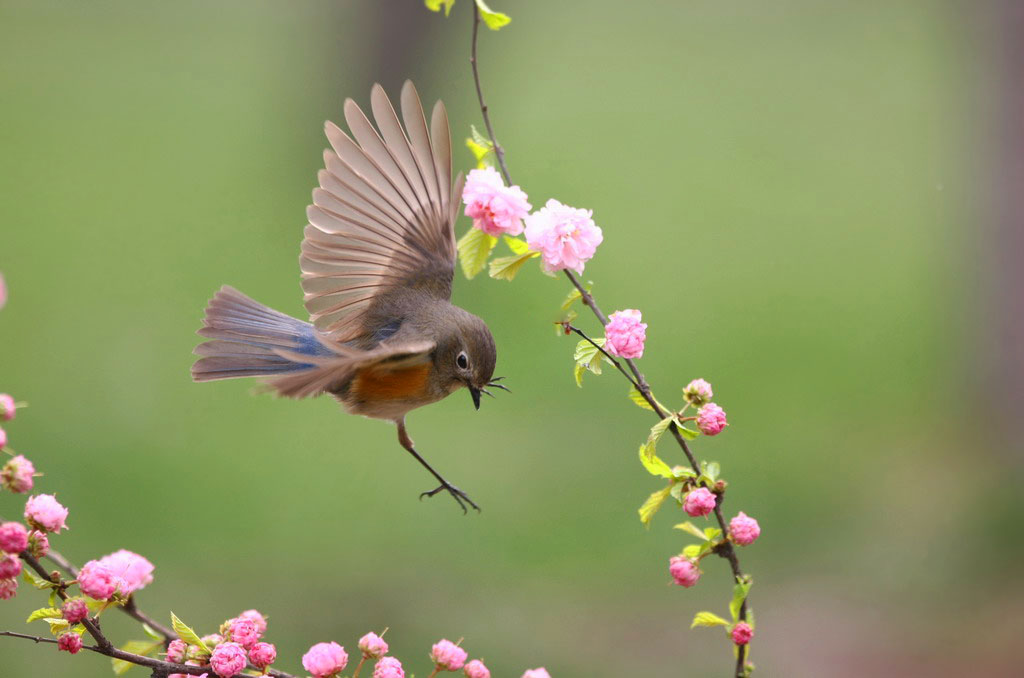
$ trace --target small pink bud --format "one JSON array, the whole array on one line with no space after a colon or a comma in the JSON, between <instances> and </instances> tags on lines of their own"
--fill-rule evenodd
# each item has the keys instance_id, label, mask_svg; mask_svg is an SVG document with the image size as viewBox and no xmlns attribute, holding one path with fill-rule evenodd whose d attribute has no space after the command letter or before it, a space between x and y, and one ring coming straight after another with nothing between
<instances>
[{"instance_id":1,"label":"small pink bud","mask_svg":"<svg viewBox=\"0 0 1024 678\"><path fill-rule=\"evenodd\" d=\"M475 659L466 664L464 671L467 678L491 678L491 674L489 670L480 659Z\"/></svg>"},{"instance_id":2,"label":"small pink bud","mask_svg":"<svg viewBox=\"0 0 1024 678\"><path fill-rule=\"evenodd\" d=\"M27 493L34 487L35 468L31 461L20 454L10 458L0 470L0 485L15 493Z\"/></svg>"},{"instance_id":3,"label":"small pink bud","mask_svg":"<svg viewBox=\"0 0 1024 678\"><path fill-rule=\"evenodd\" d=\"M8 438L7 434L3 428L0 428L0 450L6 447L8 442Z\"/></svg>"},{"instance_id":4,"label":"small pink bud","mask_svg":"<svg viewBox=\"0 0 1024 678\"><path fill-rule=\"evenodd\" d=\"M38 559L44 557L49 553L50 547L49 541L46 533L34 530L29 533L27 551L34 557Z\"/></svg>"},{"instance_id":5,"label":"small pink bud","mask_svg":"<svg viewBox=\"0 0 1024 678\"><path fill-rule=\"evenodd\" d=\"M72 598L65 601L62 606L62 617L72 625L79 623L88 616L89 612L86 601L82 598Z\"/></svg>"},{"instance_id":6,"label":"small pink bud","mask_svg":"<svg viewBox=\"0 0 1024 678\"><path fill-rule=\"evenodd\" d=\"M522 678L552 678L548 672L544 667L528 670L523 674Z\"/></svg>"},{"instance_id":7,"label":"small pink bud","mask_svg":"<svg viewBox=\"0 0 1024 678\"><path fill-rule=\"evenodd\" d=\"M217 633L213 633L200 637L206 647L212 650L214 649L225 640L223 636Z\"/></svg>"},{"instance_id":8,"label":"small pink bud","mask_svg":"<svg viewBox=\"0 0 1024 678\"><path fill-rule=\"evenodd\" d=\"M388 653L389 645L379 636L375 633L371 632L363 636L359 641L358 646L365 658L379 659Z\"/></svg>"},{"instance_id":9,"label":"small pink bud","mask_svg":"<svg viewBox=\"0 0 1024 678\"><path fill-rule=\"evenodd\" d=\"M17 577L22 572L22 561L16 556L12 554L5 554L0 557L0 579Z\"/></svg>"},{"instance_id":10,"label":"small pink bud","mask_svg":"<svg viewBox=\"0 0 1024 678\"><path fill-rule=\"evenodd\" d=\"M0 600L7 600L14 597L16 595L18 586L18 579L0 579Z\"/></svg>"},{"instance_id":11,"label":"small pink bud","mask_svg":"<svg viewBox=\"0 0 1024 678\"><path fill-rule=\"evenodd\" d=\"M228 639L237 643L246 648L250 647L259 640L259 634L255 624L251 619L235 618L229 624L227 635Z\"/></svg>"},{"instance_id":12,"label":"small pink bud","mask_svg":"<svg viewBox=\"0 0 1024 678\"><path fill-rule=\"evenodd\" d=\"M87 562L79 571L78 579L79 587L83 594L97 600L107 600L113 595L116 589L116 583L113 574L103 565L99 561L93 560Z\"/></svg>"},{"instance_id":13,"label":"small pink bud","mask_svg":"<svg viewBox=\"0 0 1024 678\"><path fill-rule=\"evenodd\" d=\"M249 660L253 665L262 670L273 664L277 656L276 648L273 644L264 642L257 642L249 649Z\"/></svg>"},{"instance_id":14,"label":"small pink bud","mask_svg":"<svg viewBox=\"0 0 1024 678\"><path fill-rule=\"evenodd\" d=\"M16 554L25 550L28 545L28 532L22 524L15 522L7 522L0 525L0 550L7 553Z\"/></svg>"},{"instance_id":15,"label":"small pink bud","mask_svg":"<svg viewBox=\"0 0 1024 678\"><path fill-rule=\"evenodd\" d=\"M433 645L431 654L431 658L437 668L448 671L457 671L462 669L468 657L467 653L457 645L446 639L442 639Z\"/></svg>"},{"instance_id":16,"label":"small pink bud","mask_svg":"<svg viewBox=\"0 0 1024 678\"><path fill-rule=\"evenodd\" d=\"M324 642L313 645L303 656L302 661L303 667L316 678L324 678L338 674L344 669L348 661L348 656L343 647L334 642Z\"/></svg>"},{"instance_id":17,"label":"small pink bud","mask_svg":"<svg viewBox=\"0 0 1024 678\"><path fill-rule=\"evenodd\" d=\"M670 573L676 584L687 588L695 585L701 576L701 573L696 563L690 559L679 556L675 556L670 559Z\"/></svg>"},{"instance_id":18,"label":"small pink bud","mask_svg":"<svg viewBox=\"0 0 1024 678\"><path fill-rule=\"evenodd\" d=\"M690 382L683 390L684 399L693 406L700 407L709 402L713 396L712 388L710 383L703 379L698 378Z\"/></svg>"},{"instance_id":19,"label":"small pink bud","mask_svg":"<svg viewBox=\"0 0 1024 678\"><path fill-rule=\"evenodd\" d=\"M73 655L79 652L83 645L81 637L77 632L69 631L62 634L58 639L57 646L59 650L68 652Z\"/></svg>"},{"instance_id":20,"label":"small pink bud","mask_svg":"<svg viewBox=\"0 0 1024 678\"><path fill-rule=\"evenodd\" d=\"M396 657L383 657L375 665L372 678L404 678L405 674L401 663Z\"/></svg>"},{"instance_id":21,"label":"small pink bud","mask_svg":"<svg viewBox=\"0 0 1024 678\"><path fill-rule=\"evenodd\" d=\"M24 517L31 526L39 530L57 533L66 528L66 519L68 515L68 509L61 505L51 494L41 494L30 497L26 503Z\"/></svg>"},{"instance_id":22,"label":"small pink bud","mask_svg":"<svg viewBox=\"0 0 1024 678\"><path fill-rule=\"evenodd\" d=\"M729 527L729 532L736 544L743 546L752 544L760 535L760 528L757 520L747 516L742 510L738 515L731 519Z\"/></svg>"},{"instance_id":23,"label":"small pink bud","mask_svg":"<svg viewBox=\"0 0 1024 678\"><path fill-rule=\"evenodd\" d=\"M242 619L247 619L251 621L255 624L258 633L261 638L267 629L267 620L260 612L254 609L249 609L239 614L237 618Z\"/></svg>"},{"instance_id":24,"label":"small pink bud","mask_svg":"<svg viewBox=\"0 0 1024 678\"><path fill-rule=\"evenodd\" d=\"M683 505L684 511L689 515L693 517L699 517L708 515L714 508L716 504L716 498L714 494L704 487L693 490L686 495Z\"/></svg>"},{"instance_id":25,"label":"small pink bud","mask_svg":"<svg viewBox=\"0 0 1024 678\"><path fill-rule=\"evenodd\" d=\"M9 421L15 417L17 407L13 397L3 392L0 396L0 420L5 421Z\"/></svg>"},{"instance_id":26,"label":"small pink bud","mask_svg":"<svg viewBox=\"0 0 1024 678\"><path fill-rule=\"evenodd\" d=\"M754 636L754 630L745 622L740 621L734 626L731 632L731 636L735 645L747 645Z\"/></svg>"},{"instance_id":27,"label":"small pink bud","mask_svg":"<svg viewBox=\"0 0 1024 678\"><path fill-rule=\"evenodd\" d=\"M698 411L697 425L701 432L708 436L713 436L718 434L727 426L726 412L715 403L707 403Z\"/></svg>"},{"instance_id":28,"label":"small pink bud","mask_svg":"<svg viewBox=\"0 0 1024 678\"><path fill-rule=\"evenodd\" d=\"M166 654L167 661L180 664L186 660L187 644L183 641L179 639L174 639L169 643Z\"/></svg>"},{"instance_id":29,"label":"small pink bud","mask_svg":"<svg viewBox=\"0 0 1024 678\"><path fill-rule=\"evenodd\" d=\"M215 673L222 678L231 678L244 670L247 664L247 657L244 648L236 642L222 642L212 653L210 663Z\"/></svg>"},{"instance_id":30,"label":"small pink bud","mask_svg":"<svg viewBox=\"0 0 1024 678\"><path fill-rule=\"evenodd\" d=\"M197 645L188 645L186 651L186 663L191 663L197 665L204 665L208 663L211 655L208 651ZM206 649L212 649L208 644ZM203 639L205 644L207 640Z\"/></svg>"},{"instance_id":31,"label":"small pink bud","mask_svg":"<svg viewBox=\"0 0 1024 678\"><path fill-rule=\"evenodd\" d=\"M610 354L629 359L639 358L643 355L647 324L641 322L642 316L640 311L633 309L614 312L609 318L609 322L605 327L606 341L605 348Z\"/></svg>"}]
</instances>

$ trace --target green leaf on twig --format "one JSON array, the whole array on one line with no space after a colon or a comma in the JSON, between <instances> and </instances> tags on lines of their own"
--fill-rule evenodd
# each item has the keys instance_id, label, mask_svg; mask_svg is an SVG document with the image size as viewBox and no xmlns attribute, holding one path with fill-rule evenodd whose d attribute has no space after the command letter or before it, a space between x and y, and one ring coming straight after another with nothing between
<instances>
[{"instance_id":1,"label":"green leaf on twig","mask_svg":"<svg viewBox=\"0 0 1024 678\"><path fill-rule=\"evenodd\" d=\"M497 243L497 239L476 228L472 228L456 243L461 267L466 278L471 279L482 271L492 250Z\"/></svg>"},{"instance_id":2,"label":"green leaf on twig","mask_svg":"<svg viewBox=\"0 0 1024 678\"><path fill-rule=\"evenodd\" d=\"M704 532L696 526L691 521L687 521L673 526L673 529L678 529L686 532L702 540L706 540L706 536Z\"/></svg>"},{"instance_id":3,"label":"green leaf on twig","mask_svg":"<svg viewBox=\"0 0 1024 678\"><path fill-rule=\"evenodd\" d=\"M653 449L646 445L642 445L639 449L639 455L641 462L647 471L653 475L670 479L675 478L672 469L654 453ZM675 487L671 488L674 492Z\"/></svg>"},{"instance_id":4,"label":"green leaf on twig","mask_svg":"<svg viewBox=\"0 0 1024 678\"><path fill-rule=\"evenodd\" d=\"M68 621L58 617L46 617L45 620L49 625L52 636L58 636L69 629L70 625Z\"/></svg>"},{"instance_id":5,"label":"green leaf on twig","mask_svg":"<svg viewBox=\"0 0 1024 678\"><path fill-rule=\"evenodd\" d=\"M43 579L31 571L27 567L22 570L23 579L35 588L40 590L55 587L54 583Z\"/></svg>"},{"instance_id":6,"label":"green leaf on twig","mask_svg":"<svg viewBox=\"0 0 1024 678\"><path fill-rule=\"evenodd\" d=\"M646 400L641 392L636 389L636 387L631 387L628 396L635 404L644 409L652 411L654 409Z\"/></svg>"},{"instance_id":7,"label":"green leaf on twig","mask_svg":"<svg viewBox=\"0 0 1024 678\"><path fill-rule=\"evenodd\" d=\"M445 12L445 16L449 15L452 7L454 4L455 0L425 0L425 6L429 9L436 12L440 11L443 5Z\"/></svg>"},{"instance_id":8,"label":"green leaf on twig","mask_svg":"<svg viewBox=\"0 0 1024 678\"><path fill-rule=\"evenodd\" d=\"M30 623L39 619L50 618L60 618L62 615L62 611L60 608L52 607L45 607L32 611L26 621L26 623Z\"/></svg>"},{"instance_id":9,"label":"green leaf on twig","mask_svg":"<svg viewBox=\"0 0 1024 678\"><path fill-rule=\"evenodd\" d=\"M475 127L471 125L471 137L467 138L465 143L467 147L473 155L477 163L477 168L482 169L486 167L493 167L493 159L494 145L492 141L478 131Z\"/></svg>"},{"instance_id":10,"label":"green leaf on twig","mask_svg":"<svg viewBox=\"0 0 1024 678\"><path fill-rule=\"evenodd\" d=\"M669 495L671 490L671 485L661 490L655 492L650 495L638 511L641 521L645 526L649 526L650 522L654 515L660 508Z\"/></svg>"},{"instance_id":11,"label":"green leaf on twig","mask_svg":"<svg viewBox=\"0 0 1024 678\"><path fill-rule=\"evenodd\" d=\"M695 616L692 623L691 628L702 627L729 626L729 622L728 621L709 611L699 611Z\"/></svg>"},{"instance_id":12,"label":"green leaf on twig","mask_svg":"<svg viewBox=\"0 0 1024 678\"><path fill-rule=\"evenodd\" d=\"M752 581L746 576L743 581L738 581L734 588L733 596L729 608L734 622L739 620L739 613L743 603L747 596L752 585Z\"/></svg>"},{"instance_id":13,"label":"green leaf on twig","mask_svg":"<svg viewBox=\"0 0 1024 678\"><path fill-rule=\"evenodd\" d=\"M517 255L523 255L530 251L529 246L525 240L518 238L506 235L502 237L506 244L513 253ZM538 251L533 254L539 255Z\"/></svg>"},{"instance_id":14,"label":"green leaf on twig","mask_svg":"<svg viewBox=\"0 0 1024 678\"><path fill-rule=\"evenodd\" d=\"M483 0L475 0L477 6L480 12L481 17L486 25L493 30L497 30L511 22L510 16L491 10Z\"/></svg>"},{"instance_id":15,"label":"green leaf on twig","mask_svg":"<svg viewBox=\"0 0 1024 678\"><path fill-rule=\"evenodd\" d=\"M150 626L149 624L143 623L142 627L144 631L148 636L154 640L162 643L164 639L163 636Z\"/></svg>"},{"instance_id":16,"label":"green leaf on twig","mask_svg":"<svg viewBox=\"0 0 1024 678\"><path fill-rule=\"evenodd\" d=\"M598 346L603 346L606 338L602 338L594 339L592 343L585 339L580 341L577 345L574 354L574 359L576 362L576 368L575 373L577 384L582 387L582 374L584 369L589 370L595 374L601 375L601 364L605 357L599 353Z\"/></svg>"},{"instance_id":17,"label":"green leaf on twig","mask_svg":"<svg viewBox=\"0 0 1024 678\"><path fill-rule=\"evenodd\" d=\"M540 255L536 252L528 252L524 254L519 254L508 257L500 257L491 261L489 267L489 274L492 278L512 281L524 264L530 259Z\"/></svg>"},{"instance_id":18,"label":"green leaf on twig","mask_svg":"<svg viewBox=\"0 0 1024 678\"><path fill-rule=\"evenodd\" d=\"M180 639L190 645L197 645L204 652L208 654L211 653L209 649L195 632L195 631L183 622L171 611L171 617L172 627Z\"/></svg>"},{"instance_id":19,"label":"green leaf on twig","mask_svg":"<svg viewBox=\"0 0 1024 678\"><path fill-rule=\"evenodd\" d=\"M162 646L162 642L156 641L132 640L127 642L119 648L123 651L144 656L149 656ZM118 676L122 675L136 665L131 662L119 659L112 659L112 667L115 675Z\"/></svg>"}]
</instances>

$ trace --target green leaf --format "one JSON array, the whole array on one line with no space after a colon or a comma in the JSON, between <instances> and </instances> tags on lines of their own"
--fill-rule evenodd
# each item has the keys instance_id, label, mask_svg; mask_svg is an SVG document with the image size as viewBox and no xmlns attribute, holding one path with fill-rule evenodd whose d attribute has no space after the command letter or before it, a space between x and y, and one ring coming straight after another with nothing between
<instances>
[{"instance_id":1,"label":"green leaf","mask_svg":"<svg viewBox=\"0 0 1024 678\"><path fill-rule=\"evenodd\" d=\"M484 0L475 0L480 12L481 17L487 26L493 30L497 30L506 25L511 21L510 17L502 13L493 11L485 4Z\"/></svg>"},{"instance_id":2,"label":"green leaf","mask_svg":"<svg viewBox=\"0 0 1024 678\"><path fill-rule=\"evenodd\" d=\"M704 536L707 541L711 541L719 537L722 533L722 529L712 527L704 528Z\"/></svg>"},{"instance_id":3,"label":"green leaf","mask_svg":"<svg viewBox=\"0 0 1024 678\"><path fill-rule=\"evenodd\" d=\"M483 270L491 251L497 243L497 239L476 228L472 228L456 243L461 267L464 274L468 279L472 279Z\"/></svg>"},{"instance_id":4,"label":"green leaf","mask_svg":"<svg viewBox=\"0 0 1024 678\"><path fill-rule=\"evenodd\" d=\"M513 253L517 255L523 255L530 251L529 246L525 240L524 240L506 235L502 238L506 244ZM539 256L539 252L534 252L534 254Z\"/></svg>"},{"instance_id":5,"label":"green leaf","mask_svg":"<svg viewBox=\"0 0 1024 678\"><path fill-rule=\"evenodd\" d=\"M640 407L647 410L653 411L653 407L646 400L641 392L634 387L631 387L628 396L633 402Z\"/></svg>"},{"instance_id":6,"label":"green leaf","mask_svg":"<svg viewBox=\"0 0 1024 678\"><path fill-rule=\"evenodd\" d=\"M701 611L695 614L691 628L702 627L729 626L729 622L709 611Z\"/></svg>"},{"instance_id":7,"label":"green leaf","mask_svg":"<svg viewBox=\"0 0 1024 678\"><path fill-rule=\"evenodd\" d=\"M719 462L711 462L706 465L704 470L704 474L708 476L713 483L718 480L721 470Z\"/></svg>"},{"instance_id":8,"label":"green leaf","mask_svg":"<svg viewBox=\"0 0 1024 678\"><path fill-rule=\"evenodd\" d=\"M524 264L530 259L540 255L536 252L528 252L524 254L520 254L508 257L500 257L490 261L489 272L490 277L497 279L512 281Z\"/></svg>"},{"instance_id":9,"label":"green leaf","mask_svg":"<svg viewBox=\"0 0 1024 678\"><path fill-rule=\"evenodd\" d=\"M683 550L683 555L687 558L692 559L696 559L701 553L703 549L703 545L699 544L691 544L686 546Z\"/></svg>"},{"instance_id":10,"label":"green leaf","mask_svg":"<svg viewBox=\"0 0 1024 678\"><path fill-rule=\"evenodd\" d=\"M445 16L449 15L452 7L454 4L455 0L425 0L425 6L429 9L436 12L440 11L441 7L444 6L445 12Z\"/></svg>"},{"instance_id":11,"label":"green leaf","mask_svg":"<svg viewBox=\"0 0 1024 678\"><path fill-rule=\"evenodd\" d=\"M38 576L27 567L22 570L23 579L35 588L40 590L54 587L53 583L43 579Z\"/></svg>"},{"instance_id":12,"label":"green leaf","mask_svg":"<svg viewBox=\"0 0 1024 678\"><path fill-rule=\"evenodd\" d=\"M574 367L574 377L578 387L582 387L582 380L583 376L586 371L586 366L577 363Z\"/></svg>"},{"instance_id":13,"label":"green leaf","mask_svg":"<svg viewBox=\"0 0 1024 678\"><path fill-rule=\"evenodd\" d=\"M60 608L52 607L44 607L31 612L25 623L30 623L36 620L50 617L59 618L62 616L62 611Z\"/></svg>"},{"instance_id":14,"label":"green leaf","mask_svg":"<svg viewBox=\"0 0 1024 678\"><path fill-rule=\"evenodd\" d=\"M693 440L699 437L699 432L695 431L677 423L677 429L685 440Z\"/></svg>"},{"instance_id":15,"label":"green leaf","mask_svg":"<svg viewBox=\"0 0 1024 678\"><path fill-rule=\"evenodd\" d=\"M132 640L119 647L123 651L144 656L149 656L158 649L162 647L162 642L156 641ZM128 661L117 659L112 659L112 667L115 675L120 676L136 665Z\"/></svg>"},{"instance_id":16,"label":"green leaf","mask_svg":"<svg viewBox=\"0 0 1024 678\"><path fill-rule=\"evenodd\" d=\"M702 541L706 539L704 532L697 527L690 521L687 521L673 526L673 529L678 529L686 532L702 540Z\"/></svg>"},{"instance_id":17,"label":"green leaf","mask_svg":"<svg viewBox=\"0 0 1024 678\"><path fill-rule=\"evenodd\" d=\"M49 625L50 629L52 635L57 636L69 629L70 625L68 621L58 617L46 617L45 620Z\"/></svg>"},{"instance_id":18,"label":"green leaf","mask_svg":"<svg viewBox=\"0 0 1024 678\"><path fill-rule=\"evenodd\" d=\"M492 166L491 162L488 160L491 149L479 145L472 138L468 138L464 141L467 147L475 158L477 170Z\"/></svg>"},{"instance_id":19,"label":"green leaf","mask_svg":"<svg viewBox=\"0 0 1024 678\"><path fill-rule=\"evenodd\" d=\"M575 301L582 298L581 292L577 289L573 288L569 293L566 298L563 302L561 306L562 310L568 310L572 305Z\"/></svg>"},{"instance_id":20,"label":"green leaf","mask_svg":"<svg viewBox=\"0 0 1024 678\"><path fill-rule=\"evenodd\" d=\"M646 445L642 445L639 449L639 454L640 460L647 471L653 475L671 479L673 475L671 468L654 453L653 449Z\"/></svg>"},{"instance_id":21,"label":"green leaf","mask_svg":"<svg viewBox=\"0 0 1024 678\"><path fill-rule=\"evenodd\" d=\"M149 625L143 622L142 627L144 631L148 636L154 640L163 643L164 637Z\"/></svg>"},{"instance_id":22,"label":"green leaf","mask_svg":"<svg viewBox=\"0 0 1024 678\"><path fill-rule=\"evenodd\" d=\"M203 642L193 629L192 629L183 622L171 611L172 627L180 639L188 644L199 646L202 651L209 654L210 650Z\"/></svg>"},{"instance_id":23,"label":"green leaf","mask_svg":"<svg viewBox=\"0 0 1024 678\"><path fill-rule=\"evenodd\" d=\"M748 579L737 583L734 587L733 597L730 603L729 608L734 622L739 620L739 612L743 603L747 596L753 583Z\"/></svg>"},{"instance_id":24,"label":"green leaf","mask_svg":"<svg viewBox=\"0 0 1024 678\"><path fill-rule=\"evenodd\" d=\"M603 346L605 342L605 338L601 338L595 339L593 343L587 340L582 340L578 343L574 352L574 358L578 368L581 366L589 370L595 374L601 374L601 364L604 358L599 352L598 346ZM577 378L579 384L581 380L581 376Z\"/></svg>"},{"instance_id":25,"label":"green leaf","mask_svg":"<svg viewBox=\"0 0 1024 678\"><path fill-rule=\"evenodd\" d=\"M672 470L674 477L678 479L689 478L697 475L691 469L681 466L676 465Z\"/></svg>"},{"instance_id":26,"label":"green leaf","mask_svg":"<svg viewBox=\"0 0 1024 678\"><path fill-rule=\"evenodd\" d=\"M48 599L48 604L52 607L56 607L58 603L58 597L56 589L50 591Z\"/></svg>"},{"instance_id":27,"label":"green leaf","mask_svg":"<svg viewBox=\"0 0 1024 678\"><path fill-rule=\"evenodd\" d=\"M641 521L645 526L649 526L650 522L654 515L660 508L669 495L671 490L671 485L661 490L655 492L650 495L638 511Z\"/></svg>"}]
</instances>

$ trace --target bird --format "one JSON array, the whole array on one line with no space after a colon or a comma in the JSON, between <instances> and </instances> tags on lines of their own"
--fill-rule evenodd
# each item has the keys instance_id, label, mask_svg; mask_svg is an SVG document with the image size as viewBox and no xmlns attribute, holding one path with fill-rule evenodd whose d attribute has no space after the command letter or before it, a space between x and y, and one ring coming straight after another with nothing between
<instances>
[{"instance_id":1,"label":"bird","mask_svg":"<svg viewBox=\"0 0 1024 678\"><path fill-rule=\"evenodd\" d=\"M466 503L478 512L481 508L463 491L443 477L417 451L404 419L411 410L436 402L466 387L477 410L489 387L509 390L493 376L497 358L494 337L483 319L450 303L457 252L454 231L464 180L461 172L453 183L451 139L446 108L440 100L433 107L429 129L416 87L407 80L400 93L401 119L380 84L373 85L370 100L375 126L352 99L344 101L343 112L351 136L329 120L325 125L328 147L308 209L299 258L307 322L272 309L225 285L209 301L199 333L205 340L194 351L199 357L190 370L194 382L257 377L280 396L299 399L326 394L336 399L348 413L394 422L400 445L433 475L439 486L421 494L419 499L447 491L466 513Z\"/></svg>"}]
</instances>

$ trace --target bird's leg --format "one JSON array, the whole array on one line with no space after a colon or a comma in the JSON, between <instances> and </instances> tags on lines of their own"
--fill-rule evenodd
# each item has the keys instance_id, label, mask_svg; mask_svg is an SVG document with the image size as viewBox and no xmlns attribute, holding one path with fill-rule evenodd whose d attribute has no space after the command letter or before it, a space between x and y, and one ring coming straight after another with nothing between
<instances>
[{"instance_id":1,"label":"bird's leg","mask_svg":"<svg viewBox=\"0 0 1024 678\"><path fill-rule=\"evenodd\" d=\"M444 490L449 492L465 513L467 511L465 503L467 503L480 513L480 507L461 490L444 479L416 450L412 441L407 432L403 418L395 421L397 426L399 441L402 446L441 483L436 489L421 493L420 498L425 496L431 497Z\"/></svg>"}]
</instances>

